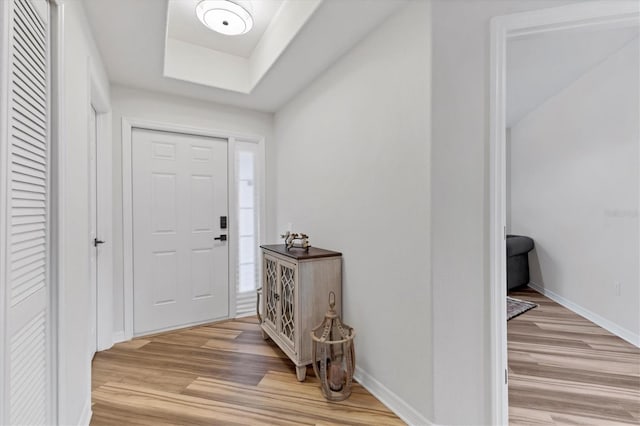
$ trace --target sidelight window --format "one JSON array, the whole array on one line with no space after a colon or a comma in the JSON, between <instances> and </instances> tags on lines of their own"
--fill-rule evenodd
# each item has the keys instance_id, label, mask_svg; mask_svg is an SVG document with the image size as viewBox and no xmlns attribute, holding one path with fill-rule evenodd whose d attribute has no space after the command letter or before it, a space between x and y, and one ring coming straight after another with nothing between
<instances>
[{"instance_id":1,"label":"sidelight window","mask_svg":"<svg viewBox=\"0 0 640 426\"><path fill-rule=\"evenodd\" d=\"M236 315L241 315L255 312L255 297L259 281L260 266L258 262L258 253L260 225L260 195L258 153L259 144L255 143L236 141L235 169L237 190L237 203L238 237L237 254L236 289L237 298Z\"/></svg>"}]
</instances>

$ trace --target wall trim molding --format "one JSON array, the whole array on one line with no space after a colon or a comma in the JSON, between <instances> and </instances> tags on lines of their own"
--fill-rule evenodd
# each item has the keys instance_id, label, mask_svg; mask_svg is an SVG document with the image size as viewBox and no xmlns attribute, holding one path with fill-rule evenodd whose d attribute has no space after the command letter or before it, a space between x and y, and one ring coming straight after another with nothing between
<instances>
[{"instance_id":1,"label":"wall trim molding","mask_svg":"<svg viewBox=\"0 0 640 426\"><path fill-rule=\"evenodd\" d=\"M11 22L9 17L11 4L3 1L0 5L0 160L0 209L0 342L2 342L2 349L0 349L0 424L8 421L9 416L7 378L8 352L5 345L8 340L8 322L6 318L7 294L8 276L7 267L9 263L8 250L9 211L8 207L9 189L8 162L3 159L8 158L10 137L9 135L9 43ZM52 185L52 192L56 191L56 187ZM51 182L55 179L52 173ZM49 281L55 285L54 280ZM52 266L54 260L52 256ZM55 310L55 306L51 307Z\"/></svg>"},{"instance_id":2,"label":"wall trim molding","mask_svg":"<svg viewBox=\"0 0 640 426\"><path fill-rule=\"evenodd\" d=\"M420 426L435 425L431 421L418 412L397 395L381 383L360 367L356 366L354 377L360 384L405 422L409 425Z\"/></svg>"},{"instance_id":3,"label":"wall trim molding","mask_svg":"<svg viewBox=\"0 0 640 426\"><path fill-rule=\"evenodd\" d=\"M65 33L66 5L62 0L52 0L53 18L51 22L51 42L52 102L51 131L53 152L51 158L51 186L52 190L51 219L52 234L51 245L51 290L52 340L52 353L51 358L53 373L51 390L53 397L52 418L60 425L67 411L67 402L69 398L63 380L67 373L66 354L63 348L66 338L66 331L63 325L64 300L66 277L64 262L67 256L65 236L67 226L65 222L66 213L64 201L67 195L66 180L66 141L67 131L65 123L65 80L64 76L65 64Z\"/></svg>"},{"instance_id":4,"label":"wall trim molding","mask_svg":"<svg viewBox=\"0 0 640 426\"><path fill-rule=\"evenodd\" d=\"M78 426L88 426L90 423L92 416L91 394L89 394L89 396L84 406L78 421Z\"/></svg>"},{"instance_id":5,"label":"wall trim molding","mask_svg":"<svg viewBox=\"0 0 640 426\"><path fill-rule=\"evenodd\" d=\"M256 313L254 312L249 312L241 314L237 314L233 317L236 319L241 318L251 317L256 315Z\"/></svg>"},{"instance_id":6,"label":"wall trim molding","mask_svg":"<svg viewBox=\"0 0 640 426\"><path fill-rule=\"evenodd\" d=\"M619 337L628 342L636 347L640 348L640 335L636 334L601 316L588 309L583 307L544 287L531 281L528 285L529 287L568 309L572 311Z\"/></svg>"}]
</instances>

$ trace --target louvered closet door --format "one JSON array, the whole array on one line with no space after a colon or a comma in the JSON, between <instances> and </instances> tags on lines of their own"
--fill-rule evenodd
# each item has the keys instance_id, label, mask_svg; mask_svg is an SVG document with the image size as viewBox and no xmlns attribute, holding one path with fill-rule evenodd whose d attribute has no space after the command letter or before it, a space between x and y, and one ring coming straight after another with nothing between
<instances>
[{"instance_id":1,"label":"louvered closet door","mask_svg":"<svg viewBox=\"0 0 640 426\"><path fill-rule=\"evenodd\" d=\"M0 424L23 425L52 424L51 386L49 260L49 76L48 6L46 2L35 0L0 0L4 2L9 25L7 73L5 108L7 130L6 158L0 158L5 175L6 205L4 199L1 204L6 207L4 225L4 271L5 335L2 347L4 358L4 419L0 419Z\"/></svg>"}]
</instances>

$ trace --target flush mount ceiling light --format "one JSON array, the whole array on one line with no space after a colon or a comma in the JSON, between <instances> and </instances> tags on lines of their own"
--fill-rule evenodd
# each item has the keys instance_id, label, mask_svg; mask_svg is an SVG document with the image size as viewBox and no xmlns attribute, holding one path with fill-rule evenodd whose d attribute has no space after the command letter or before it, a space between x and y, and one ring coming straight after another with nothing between
<instances>
[{"instance_id":1,"label":"flush mount ceiling light","mask_svg":"<svg viewBox=\"0 0 640 426\"><path fill-rule=\"evenodd\" d=\"M226 35L239 35L244 34L250 31L253 25L253 20L251 14L241 6L231 1L225 0L202 0L196 7L196 13L200 21L207 27L219 33Z\"/></svg>"}]
</instances>

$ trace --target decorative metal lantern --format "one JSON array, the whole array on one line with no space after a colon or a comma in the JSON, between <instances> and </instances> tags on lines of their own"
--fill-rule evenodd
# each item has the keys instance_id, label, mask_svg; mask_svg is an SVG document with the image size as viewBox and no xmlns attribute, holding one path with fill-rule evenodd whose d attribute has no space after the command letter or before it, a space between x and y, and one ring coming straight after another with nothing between
<instances>
[{"instance_id":1,"label":"decorative metal lantern","mask_svg":"<svg viewBox=\"0 0 640 426\"><path fill-rule=\"evenodd\" d=\"M335 293L329 292L329 308L322 323L311 331L312 343L313 369L320 381L322 392L326 399L332 401L340 401L346 399L350 396L355 365L355 355L353 341L355 334L353 328L343 323L335 310Z\"/></svg>"}]
</instances>

